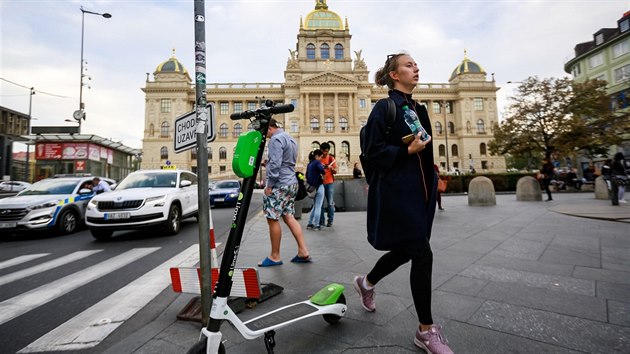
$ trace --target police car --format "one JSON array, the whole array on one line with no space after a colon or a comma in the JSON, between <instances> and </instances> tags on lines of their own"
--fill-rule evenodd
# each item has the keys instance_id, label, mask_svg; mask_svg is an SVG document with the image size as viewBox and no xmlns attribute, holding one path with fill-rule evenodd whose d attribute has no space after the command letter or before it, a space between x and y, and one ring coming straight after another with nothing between
<instances>
[{"instance_id":1,"label":"police car","mask_svg":"<svg viewBox=\"0 0 630 354\"><path fill-rule=\"evenodd\" d=\"M69 234L75 232L83 223L86 208L89 201L94 195L90 188L84 188L91 184L93 176L83 176L79 177L59 177L44 179L34 184L12 197L0 199L0 233L12 233L22 231L30 231L42 230L55 231L59 234ZM108 178L98 177L111 185L115 184L114 180Z\"/></svg>"}]
</instances>

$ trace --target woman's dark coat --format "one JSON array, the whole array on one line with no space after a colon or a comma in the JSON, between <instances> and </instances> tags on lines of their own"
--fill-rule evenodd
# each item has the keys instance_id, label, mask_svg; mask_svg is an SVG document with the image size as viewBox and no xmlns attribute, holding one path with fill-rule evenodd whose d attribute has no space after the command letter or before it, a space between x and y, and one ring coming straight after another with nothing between
<instances>
[{"instance_id":1,"label":"woman's dark coat","mask_svg":"<svg viewBox=\"0 0 630 354\"><path fill-rule=\"evenodd\" d=\"M434 169L433 142L429 143L419 154L408 154L407 146L403 144L402 137L412 133L404 120L402 106L407 105L411 108L415 103L410 96L392 89L389 94L396 104L396 119L386 137L386 118L388 105L386 100L381 100L376 103L365 126L364 154L375 172L369 182L367 221L368 240L377 250L397 250L412 255L420 255L428 244L430 238L436 203L437 177ZM423 127L432 135L431 125L425 106L416 103L415 107Z\"/></svg>"}]
</instances>

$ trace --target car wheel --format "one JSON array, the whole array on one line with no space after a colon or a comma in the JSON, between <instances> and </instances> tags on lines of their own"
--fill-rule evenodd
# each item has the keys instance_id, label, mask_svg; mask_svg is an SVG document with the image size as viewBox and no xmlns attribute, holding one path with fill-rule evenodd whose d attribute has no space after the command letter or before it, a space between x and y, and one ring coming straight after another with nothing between
<instances>
[{"instance_id":1,"label":"car wheel","mask_svg":"<svg viewBox=\"0 0 630 354\"><path fill-rule=\"evenodd\" d=\"M90 231L93 237L97 240L101 241L105 241L111 238L113 231L109 230L101 230L91 229Z\"/></svg>"},{"instance_id":2,"label":"car wheel","mask_svg":"<svg viewBox=\"0 0 630 354\"><path fill-rule=\"evenodd\" d=\"M181 224L181 213L179 207L174 204L169 207L169 214L165 225L166 233L169 235L173 235L177 234L180 230Z\"/></svg>"},{"instance_id":3,"label":"car wheel","mask_svg":"<svg viewBox=\"0 0 630 354\"><path fill-rule=\"evenodd\" d=\"M64 235L73 233L77 230L79 221L78 216L76 212L72 210L66 210L61 212L59 216L57 224L57 228L60 234Z\"/></svg>"}]
</instances>

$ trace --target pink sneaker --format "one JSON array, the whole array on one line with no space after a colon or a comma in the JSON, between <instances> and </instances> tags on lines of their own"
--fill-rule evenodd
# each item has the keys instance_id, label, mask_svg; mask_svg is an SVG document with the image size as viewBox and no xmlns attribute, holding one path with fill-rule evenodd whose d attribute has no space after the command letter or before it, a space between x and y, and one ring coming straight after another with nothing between
<instances>
[{"instance_id":1,"label":"pink sneaker","mask_svg":"<svg viewBox=\"0 0 630 354\"><path fill-rule=\"evenodd\" d=\"M371 312L375 311L374 294L374 289L369 290L363 287L363 282L364 276L355 276L353 283L354 287L361 297L362 301L361 301L363 308L367 311Z\"/></svg>"},{"instance_id":2,"label":"pink sneaker","mask_svg":"<svg viewBox=\"0 0 630 354\"><path fill-rule=\"evenodd\" d=\"M454 354L448 345L448 342L445 336L441 333L442 329L442 326L433 325L430 330L426 333L422 334L419 328L415 334L414 343L415 345L424 350L429 354Z\"/></svg>"}]
</instances>

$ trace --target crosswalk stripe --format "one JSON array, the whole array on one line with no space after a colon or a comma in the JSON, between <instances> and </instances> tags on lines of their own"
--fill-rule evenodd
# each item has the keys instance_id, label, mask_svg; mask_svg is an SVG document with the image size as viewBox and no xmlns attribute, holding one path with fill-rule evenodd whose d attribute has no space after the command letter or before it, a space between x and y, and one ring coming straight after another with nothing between
<instances>
[{"instance_id":1,"label":"crosswalk stripe","mask_svg":"<svg viewBox=\"0 0 630 354\"><path fill-rule=\"evenodd\" d=\"M0 303L0 325L29 311L63 295L68 292L88 283L149 254L158 250L159 247L141 248L133 249L110 259L65 277L4 301Z\"/></svg>"},{"instance_id":2,"label":"crosswalk stripe","mask_svg":"<svg viewBox=\"0 0 630 354\"><path fill-rule=\"evenodd\" d=\"M0 269L2 269L6 268L33 260L39 258L49 255L49 253L40 253L42 254L23 255L6 261L0 262Z\"/></svg>"},{"instance_id":3,"label":"crosswalk stripe","mask_svg":"<svg viewBox=\"0 0 630 354\"><path fill-rule=\"evenodd\" d=\"M116 329L170 285L169 268L180 266L192 266L199 262L199 245L194 245L185 250L134 281L48 333L18 352L24 353L75 350L95 347Z\"/></svg>"},{"instance_id":4,"label":"crosswalk stripe","mask_svg":"<svg viewBox=\"0 0 630 354\"><path fill-rule=\"evenodd\" d=\"M91 255L103 251L101 250L91 250L87 251L78 251L56 259L19 271L5 275L6 276L0 276L0 285L4 285L13 281L46 271L66 264L87 257Z\"/></svg>"}]
</instances>

